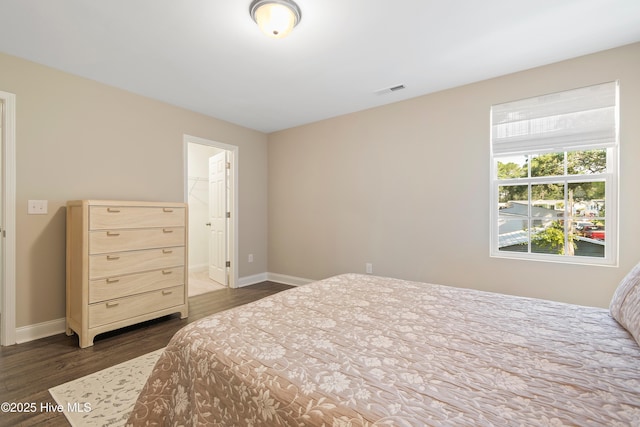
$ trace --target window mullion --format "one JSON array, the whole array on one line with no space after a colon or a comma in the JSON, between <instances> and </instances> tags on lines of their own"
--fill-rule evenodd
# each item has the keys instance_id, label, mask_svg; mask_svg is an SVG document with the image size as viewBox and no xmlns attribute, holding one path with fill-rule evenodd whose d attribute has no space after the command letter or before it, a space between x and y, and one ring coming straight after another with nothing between
<instances>
[{"instance_id":1,"label":"window mullion","mask_svg":"<svg viewBox=\"0 0 640 427\"><path fill-rule=\"evenodd\" d=\"M563 225L564 223L565 256L572 252L569 248L570 243L569 234L571 232L573 225L573 204L569 204L569 183L565 179L564 186L564 210ZM566 155L565 157L565 175L566 173Z\"/></svg>"},{"instance_id":2,"label":"window mullion","mask_svg":"<svg viewBox=\"0 0 640 427\"><path fill-rule=\"evenodd\" d=\"M528 234L527 238L528 242L528 253L532 253L532 227L533 223L532 218L533 213L532 210L532 184L533 183L529 182L528 187L528 213L527 217L528 223Z\"/></svg>"}]
</instances>

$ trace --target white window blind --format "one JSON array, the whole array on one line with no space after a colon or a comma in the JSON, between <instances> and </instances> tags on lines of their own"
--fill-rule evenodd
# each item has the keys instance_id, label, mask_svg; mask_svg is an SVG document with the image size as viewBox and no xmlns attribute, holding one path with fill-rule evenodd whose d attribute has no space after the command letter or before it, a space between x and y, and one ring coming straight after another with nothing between
<instances>
[{"instance_id":1,"label":"white window blind","mask_svg":"<svg viewBox=\"0 0 640 427\"><path fill-rule=\"evenodd\" d=\"M617 99L618 85L617 81L500 104L491 107L491 142L493 155L512 155L532 153L570 151L612 147L617 144Z\"/></svg>"}]
</instances>

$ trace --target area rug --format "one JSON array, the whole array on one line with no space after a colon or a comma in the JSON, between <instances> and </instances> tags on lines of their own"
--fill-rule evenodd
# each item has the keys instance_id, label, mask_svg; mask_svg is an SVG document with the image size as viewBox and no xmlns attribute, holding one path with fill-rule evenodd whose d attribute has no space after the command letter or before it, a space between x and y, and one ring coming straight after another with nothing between
<instances>
[{"instance_id":1,"label":"area rug","mask_svg":"<svg viewBox=\"0 0 640 427\"><path fill-rule=\"evenodd\" d=\"M124 425L146 380L150 374L163 349L161 349L61 385L49 389L50 394L61 407L70 424L75 427L109 426L114 427Z\"/></svg>"}]
</instances>

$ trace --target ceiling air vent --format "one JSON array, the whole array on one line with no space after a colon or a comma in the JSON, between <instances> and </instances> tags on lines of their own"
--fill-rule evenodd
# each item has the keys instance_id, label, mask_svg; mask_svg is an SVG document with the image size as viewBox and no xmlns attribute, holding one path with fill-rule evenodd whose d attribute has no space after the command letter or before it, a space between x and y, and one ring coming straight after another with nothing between
<instances>
[{"instance_id":1,"label":"ceiling air vent","mask_svg":"<svg viewBox=\"0 0 640 427\"><path fill-rule=\"evenodd\" d=\"M391 87L380 89L373 92L378 95L382 95L390 93L399 91L405 89L405 87L403 84L399 84Z\"/></svg>"}]
</instances>

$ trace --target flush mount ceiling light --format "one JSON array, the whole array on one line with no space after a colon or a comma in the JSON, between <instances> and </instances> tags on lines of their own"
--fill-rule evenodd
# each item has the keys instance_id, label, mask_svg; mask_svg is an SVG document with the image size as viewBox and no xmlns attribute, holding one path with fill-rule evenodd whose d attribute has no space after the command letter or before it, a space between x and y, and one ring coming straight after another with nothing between
<instances>
[{"instance_id":1,"label":"flush mount ceiling light","mask_svg":"<svg viewBox=\"0 0 640 427\"><path fill-rule=\"evenodd\" d=\"M250 6L250 14L253 20L255 21L262 32L271 37L278 38L285 38L301 20L301 11L297 4L290 0L254 0Z\"/></svg>"}]
</instances>

